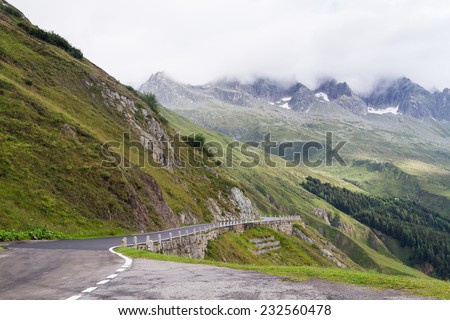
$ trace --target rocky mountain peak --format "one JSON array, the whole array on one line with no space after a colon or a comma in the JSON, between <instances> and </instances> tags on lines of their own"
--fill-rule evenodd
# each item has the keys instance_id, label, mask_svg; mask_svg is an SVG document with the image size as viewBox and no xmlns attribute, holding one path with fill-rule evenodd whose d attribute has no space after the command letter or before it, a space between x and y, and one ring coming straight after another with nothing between
<instances>
[{"instance_id":1,"label":"rocky mountain peak","mask_svg":"<svg viewBox=\"0 0 450 320\"><path fill-rule=\"evenodd\" d=\"M411 115L417 118L430 117L434 112L434 108L436 103L435 98L432 93L410 80L409 78L403 77L392 82L392 81L383 80L379 82L371 94L364 99L369 106L376 109L391 108L398 108L399 113Z\"/></svg>"},{"instance_id":2,"label":"rocky mountain peak","mask_svg":"<svg viewBox=\"0 0 450 320\"><path fill-rule=\"evenodd\" d=\"M249 83L242 83L238 80L234 79L225 79L214 82L212 86L222 89L233 90L237 90L249 95L257 99L264 99L270 101L276 101L281 99L285 97L292 97L295 93L300 88L301 84L297 83L285 83L279 82L268 78L264 78L260 77Z\"/></svg>"},{"instance_id":3,"label":"rocky mountain peak","mask_svg":"<svg viewBox=\"0 0 450 320\"><path fill-rule=\"evenodd\" d=\"M346 82L338 83L336 80L332 79L324 82L315 90L316 94L321 92L326 94L330 100L335 100L343 96L348 96L348 97L352 96L352 91L348 84Z\"/></svg>"}]
</instances>

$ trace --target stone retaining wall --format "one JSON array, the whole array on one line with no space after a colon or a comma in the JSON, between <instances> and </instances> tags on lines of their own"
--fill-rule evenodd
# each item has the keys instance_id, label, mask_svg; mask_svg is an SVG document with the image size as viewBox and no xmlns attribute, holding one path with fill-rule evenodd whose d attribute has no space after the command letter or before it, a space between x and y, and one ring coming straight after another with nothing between
<instances>
[{"instance_id":1,"label":"stone retaining wall","mask_svg":"<svg viewBox=\"0 0 450 320\"><path fill-rule=\"evenodd\" d=\"M151 251L168 255L175 255L183 257L187 257L197 259L204 259L206 253L208 242L215 240L221 235L230 232L235 232L238 234L242 234L245 230L257 227L259 226L268 227L280 232L290 235L292 235L294 223L301 223L301 217L290 217L279 220L268 220L244 222L240 221L229 222L217 224L217 226L204 231L197 232L194 234L175 236L170 239L158 241L154 242L148 239L146 243L134 244L138 249Z\"/></svg>"}]
</instances>

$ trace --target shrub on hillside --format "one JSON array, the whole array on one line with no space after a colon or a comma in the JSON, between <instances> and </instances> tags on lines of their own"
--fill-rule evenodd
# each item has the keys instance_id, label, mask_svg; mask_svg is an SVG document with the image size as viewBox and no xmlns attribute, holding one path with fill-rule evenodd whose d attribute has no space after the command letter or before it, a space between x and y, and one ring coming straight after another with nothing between
<instances>
[{"instance_id":1,"label":"shrub on hillside","mask_svg":"<svg viewBox=\"0 0 450 320\"><path fill-rule=\"evenodd\" d=\"M49 230L45 227L42 227L34 225L29 225L27 231L14 231L0 230L0 241L3 242L8 241L29 240L27 239L36 240L53 240L62 239L66 237L61 233Z\"/></svg>"},{"instance_id":2,"label":"shrub on hillside","mask_svg":"<svg viewBox=\"0 0 450 320\"><path fill-rule=\"evenodd\" d=\"M143 94L140 94L141 99L149 106L151 110L157 114L159 114L159 103L155 95L151 93L147 93Z\"/></svg>"},{"instance_id":3,"label":"shrub on hillside","mask_svg":"<svg viewBox=\"0 0 450 320\"><path fill-rule=\"evenodd\" d=\"M78 59L82 59L83 55L81 51L73 46L65 39L61 36L55 33L50 31L50 32L43 30L36 26L31 25L26 23L21 22L17 25L28 33L28 34L48 43L56 46L64 50L68 53L74 57Z\"/></svg>"},{"instance_id":4,"label":"shrub on hillside","mask_svg":"<svg viewBox=\"0 0 450 320\"><path fill-rule=\"evenodd\" d=\"M19 10L12 6L6 3L6 1L5 0L2 6L0 3L0 10L7 14L11 15L18 18L23 18L23 14Z\"/></svg>"}]
</instances>

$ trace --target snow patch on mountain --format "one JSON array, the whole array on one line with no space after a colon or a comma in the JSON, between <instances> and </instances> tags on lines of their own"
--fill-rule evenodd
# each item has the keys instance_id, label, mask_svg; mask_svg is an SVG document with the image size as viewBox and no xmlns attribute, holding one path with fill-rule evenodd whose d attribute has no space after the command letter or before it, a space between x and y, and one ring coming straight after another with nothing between
<instances>
[{"instance_id":1,"label":"snow patch on mountain","mask_svg":"<svg viewBox=\"0 0 450 320\"><path fill-rule=\"evenodd\" d=\"M375 109L371 107L368 108L368 113L376 114L380 114L379 115L391 113L391 114L398 115L400 114L398 110L399 110L399 106L395 107L390 107L383 109Z\"/></svg>"},{"instance_id":2,"label":"snow patch on mountain","mask_svg":"<svg viewBox=\"0 0 450 320\"><path fill-rule=\"evenodd\" d=\"M323 100L324 101L328 102L330 101L327 94L323 92L319 92L315 94L315 96Z\"/></svg>"},{"instance_id":3,"label":"snow patch on mountain","mask_svg":"<svg viewBox=\"0 0 450 320\"><path fill-rule=\"evenodd\" d=\"M289 109L290 111L291 107L287 104L289 103L286 103L278 105L280 108Z\"/></svg>"}]
</instances>

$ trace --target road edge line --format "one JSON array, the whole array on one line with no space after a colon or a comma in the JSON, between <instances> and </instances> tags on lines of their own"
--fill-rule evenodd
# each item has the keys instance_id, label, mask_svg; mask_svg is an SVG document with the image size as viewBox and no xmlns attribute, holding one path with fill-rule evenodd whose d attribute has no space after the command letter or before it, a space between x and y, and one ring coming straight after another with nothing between
<instances>
[{"instance_id":1,"label":"road edge line","mask_svg":"<svg viewBox=\"0 0 450 320\"><path fill-rule=\"evenodd\" d=\"M131 258L127 257L124 255L120 253L114 251L114 249L119 248L119 246L116 246L109 248L109 252L110 252L117 255L126 261L124 263L121 268L127 269L131 267L133 263L133 260Z\"/></svg>"},{"instance_id":2,"label":"road edge line","mask_svg":"<svg viewBox=\"0 0 450 320\"><path fill-rule=\"evenodd\" d=\"M105 284L111 280L118 276L117 272L122 272L132 267L133 261L131 258L127 257L120 253L114 251L114 249L119 248L119 246L115 246L108 249L109 252L119 256L121 258L125 260L124 264L118 269L117 269L115 275L114 273L114 277L111 278L112 275L108 276L107 279L101 281L97 283L97 285L101 282L105 282L101 284ZM65 300L77 300L83 296L83 293L89 293L98 288L96 287L92 287L86 289L82 291L80 295L71 296Z\"/></svg>"}]
</instances>

